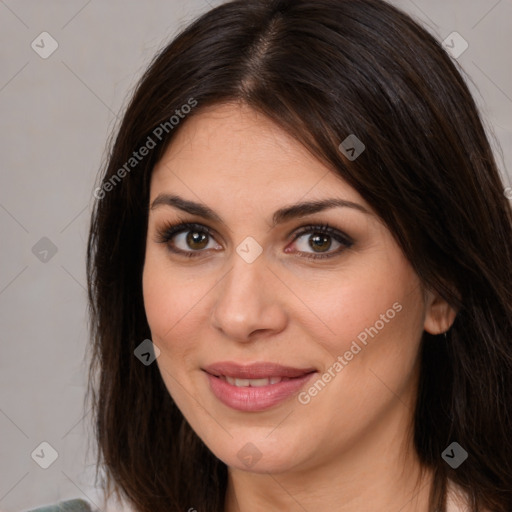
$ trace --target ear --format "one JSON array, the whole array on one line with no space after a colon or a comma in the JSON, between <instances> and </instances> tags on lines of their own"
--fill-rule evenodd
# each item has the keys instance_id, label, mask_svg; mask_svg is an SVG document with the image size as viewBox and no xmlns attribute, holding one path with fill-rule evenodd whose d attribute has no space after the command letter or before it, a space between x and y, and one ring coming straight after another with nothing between
<instances>
[{"instance_id":1,"label":"ear","mask_svg":"<svg viewBox=\"0 0 512 512\"><path fill-rule=\"evenodd\" d=\"M437 292L427 291L425 319L424 324L424 330L433 335L438 335L444 333L450 329L455 319L457 313L455 309L446 302Z\"/></svg>"}]
</instances>

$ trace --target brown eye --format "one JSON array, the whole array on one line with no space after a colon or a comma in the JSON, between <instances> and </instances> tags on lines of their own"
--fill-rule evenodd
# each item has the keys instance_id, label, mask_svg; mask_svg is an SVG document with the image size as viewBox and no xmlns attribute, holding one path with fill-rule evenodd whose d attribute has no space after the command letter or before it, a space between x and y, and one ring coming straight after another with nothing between
<instances>
[{"instance_id":1,"label":"brown eye","mask_svg":"<svg viewBox=\"0 0 512 512\"><path fill-rule=\"evenodd\" d=\"M353 245L353 240L342 232L327 225L307 226L295 235L294 242L307 236L307 244L300 241L298 253L304 258L317 259L332 257L337 255ZM192 223L180 223L175 225L170 225L159 231L156 241L160 243L165 243L171 252L188 257L198 257L207 249L210 241L215 241L212 233L208 227ZM338 251L330 251L333 242L339 246ZM215 245L209 249L219 250L220 246Z\"/></svg>"},{"instance_id":2,"label":"brown eye","mask_svg":"<svg viewBox=\"0 0 512 512\"><path fill-rule=\"evenodd\" d=\"M308 239L309 246L314 249L318 249L322 252L326 251L330 248L331 244L331 236L322 234L318 236L318 234Z\"/></svg>"},{"instance_id":3,"label":"brown eye","mask_svg":"<svg viewBox=\"0 0 512 512\"><path fill-rule=\"evenodd\" d=\"M165 243L171 252L183 255L189 257L193 257L200 256L208 246L209 242L214 240L212 233L206 226L202 226L198 224L188 223L180 223L176 225L169 225L158 231L156 239L157 243ZM218 249L217 244L210 248Z\"/></svg>"},{"instance_id":4,"label":"brown eye","mask_svg":"<svg viewBox=\"0 0 512 512\"><path fill-rule=\"evenodd\" d=\"M207 245L208 237L209 235L199 231L188 231L188 233L185 240L188 247L195 250L199 250L204 249Z\"/></svg>"},{"instance_id":5,"label":"brown eye","mask_svg":"<svg viewBox=\"0 0 512 512\"><path fill-rule=\"evenodd\" d=\"M298 252L305 255L302 257L317 259L332 257L338 255L346 249L352 246L354 242L345 234L327 225L319 226L308 226L295 235L294 242L298 247ZM333 243L338 245L338 250L329 252ZM302 238L305 240L298 243L296 241ZM312 252L307 249L312 249Z\"/></svg>"}]
</instances>

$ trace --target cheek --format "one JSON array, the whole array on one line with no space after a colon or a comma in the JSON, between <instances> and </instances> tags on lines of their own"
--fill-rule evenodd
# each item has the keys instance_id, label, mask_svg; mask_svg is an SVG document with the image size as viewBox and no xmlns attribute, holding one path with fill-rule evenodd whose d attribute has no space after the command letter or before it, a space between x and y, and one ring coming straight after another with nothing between
<instances>
[{"instance_id":1,"label":"cheek","mask_svg":"<svg viewBox=\"0 0 512 512\"><path fill-rule=\"evenodd\" d=\"M341 399L358 411L363 403L367 412L369 405L386 401L390 389L399 390L408 384L411 373L414 369L422 333L425 312L420 283L418 278L408 263L399 252L390 250L375 258L372 265L351 266L350 272L341 272L309 287L309 302L315 309L318 319L308 326L310 338L323 347L328 355L324 362L324 381L330 389L328 403ZM304 286L300 293L305 293L308 287ZM320 383L318 388L323 389Z\"/></svg>"},{"instance_id":2,"label":"cheek","mask_svg":"<svg viewBox=\"0 0 512 512\"><path fill-rule=\"evenodd\" d=\"M177 272L169 267L169 263L159 254L155 254L156 251L148 250L143 271L143 296L146 315L152 336L152 340L160 349L164 358L170 350L186 348L175 343L170 344L168 340L186 340L182 329L193 322L197 304L203 294L201 280L192 280L184 278L183 273Z\"/></svg>"},{"instance_id":3,"label":"cheek","mask_svg":"<svg viewBox=\"0 0 512 512\"><path fill-rule=\"evenodd\" d=\"M189 356L196 347L198 302L207 291L202 289L200 280L186 278L183 273L169 267L169 262L156 251L147 250L143 273L143 294L145 311L151 334L151 341L161 350L156 362L169 393L182 411L187 412L190 405L188 395L183 389L184 384L189 388L188 373L193 369L193 358Z\"/></svg>"},{"instance_id":4,"label":"cheek","mask_svg":"<svg viewBox=\"0 0 512 512\"><path fill-rule=\"evenodd\" d=\"M419 295L420 289L417 277L405 260L395 253L394 255L385 254L380 258L375 257L371 264L352 265L348 268L316 275L314 279L305 275L295 276L293 284L294 292L308 308L301 316L301 323L309 329L313 339L321 339L331 346L329 352L338 354L350 349L351 342L359 337L364 342L365 336L370 338L369 332L376 334L375 330L382 332L417 329L418 325L422 325L423 310Z\"/></svg>"},{"instance_id":5,"label":"cheek","mask_svg":"<svg viewBox=\"0 0 512 512\"><path fill-rule=\"evenodd\" d=\"M340 306L332 311L333 317L338 310L338 323L340 336L330 336L328 349L331 354L342 356L333 388L333 398L340 397L356 411L365 416L370 410L378 411L395 393L401 395L412 384L411 377L417 361L419 345L423 331L424 307L420 288L416 276L411 272L406 271L375 275L358 281L356 286L348 286L339 294Z\"/></svg>"},{"instance_id":6,"label":"cheek","mask_svg":"<svg viewBox=\"0 0 512 512\"><path fill-rule=\"evenodd\" d=\"M342 447L359 436L362 431L370 431L398 402L398 410L406 411L399 401L407 402L414 391L414 378L424 316L421 292L414 275L407 272L386 274L369 272L363 277L354 276L337 290L323 295L322 319L329 325L328 335L315 338L312 330L310 336L325 349L323 373L298 397L299 403L304 405L304 411L316 418L324 418L323 427L328 430L330 424L338 424L344 433L339 438L339 446ZM306 428L311 436L316 436L319 426L317 421ZM401 428L398 418L396 428Z\"/></svg>"}]
</instances>

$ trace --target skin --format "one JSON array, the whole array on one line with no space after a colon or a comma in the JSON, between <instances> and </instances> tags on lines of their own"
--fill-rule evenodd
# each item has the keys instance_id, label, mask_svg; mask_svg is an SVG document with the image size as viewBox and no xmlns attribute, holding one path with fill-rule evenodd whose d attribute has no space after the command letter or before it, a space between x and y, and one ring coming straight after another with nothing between
<instances>
[{"instance_id":1,"label":"skin","mask_svg":"<svg viewBox=\"0 0 512 512\"><path fill-rule=\"evenodd\" d=\"M245 105L227 104L207 108L184 122L151 177L150 206L159 194L170 193L207 205L223 218L224 224L184 212L166 204L150 209L143 280L144 302L153 341L161 351L156 361L167 389L193 429L215 455L229 467L226 512L329 510L348 512L367 510L426 511L431 476L427 471L422 479L410 436L418 374L418 347L424 330L436 335L449 329L456 314L439 296L425 289L388 230L361 196L350 186L274 123ZM396 302L403 306L308 404L300 404L295 395L266 411L244 413L225 406L210 392L208 380L201 368L218 361L270 361L293 367L315 367L321 376L366 328L374 325ZM318 200L337 197L362 205L369 213L346 207L329 209L271 227L272 214L278 209L302 201ZM157 242L159 230L180 219L210 227L214 235L195 245L186 239L190 231L176 235L170 244L187 252L203 251L196 259L171 253L165 243ZM317 261L306 257L324 252L307 243L316 235L314 230L294 240L292 235L302 227L327 223L355 240L351 247L345 247L327 234L328 253L338 255ZM250 235L264 251L249 264L235 250ZM257 447L262 457L249 469L237 454L249 442Z\"/></svg>"}]
</instances>

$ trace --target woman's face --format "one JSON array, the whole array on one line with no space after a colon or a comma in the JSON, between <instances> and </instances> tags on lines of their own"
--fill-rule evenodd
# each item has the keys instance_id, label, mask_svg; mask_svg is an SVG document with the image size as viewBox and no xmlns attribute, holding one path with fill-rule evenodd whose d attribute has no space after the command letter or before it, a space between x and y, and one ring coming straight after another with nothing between
<instances>
[{"instance_id":1,"label":"woman's face","mask_svg":"<svg viewBox=\"0 0 512 512\"><path fill-rule=\"evenodd\" d=\"M156 361L168 391L195 432L218 458L231 467L256 472L280 472L310 468L382 442L400 442L404 437L413 408L418 371L418 350L423 329L436 334L448 329L454 316L444 302L424 289L390 233L357 192L268 119L245 106L225 105L209 109L187 120L152 174L147 244L143 277L144 302L153 342L161 352ZM316 372L281 383L237 381L241 388L206 372L205 367L227 361L243 366L257 361ZM345 201L345 205L297 210L273 217L279 211L302 202ZM168 225L184 222L200 225L170 234L163 243ZM210 218L189 207L192 202L215 214ZM283 371L267 368L263 375L278 377ZM329 234L318 227L327 224L333 229ZM171 195L181 198L181 203L171 200Z\"/></svg>"}]
</instances>

